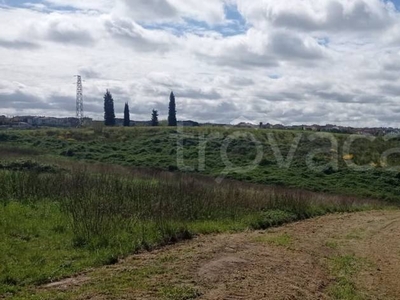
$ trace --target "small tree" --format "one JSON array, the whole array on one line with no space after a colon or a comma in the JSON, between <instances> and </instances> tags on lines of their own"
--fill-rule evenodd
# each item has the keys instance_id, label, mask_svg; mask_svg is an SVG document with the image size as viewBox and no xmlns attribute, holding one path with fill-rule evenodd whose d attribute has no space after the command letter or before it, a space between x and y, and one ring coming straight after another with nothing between
<instances>
[{"instance_id":1,"label":"small tree","mask_svg":"<svg viewBox=\"0 0 400 300\"><path fill-rule=\"evenodd\" d=\"M129 127L130 125L130 115L129 104L127 103L125 103L124 114L124 121L123 125L126 127Z\"/></svg>"},{"instance_id":2,"label":"small tree","mask_svg":"<svg viewBox=\"0 0 400 300\"><path fill-rule=\"evenodd\" d=\"M155 127L158 126L159 126L158 115L158 111L153 109L152 114L152 116L151 125Z\"/></svg>"},{"instance_id":3,"label":"small tree","mask_svg":"<svg viewBox=\"0 0 400 300\"><path fill-rule=\"evenodd\" d=\"M105 126L115 126L115 119L114 102L113 98L109 90L107 90L105 95L104 96L104 112Z\"/></svg>"},{"instance_id":4,"label":"small tree","mask_svg":"<svg viewBox=\"0 0 400 300\"><path fill-rule=\"evenodd\" d=\"M170 96L169 111L168 122L168 126L177 126L176 110L176 106L175 97L173 92L171 92Z\"/></svg>"}]
</instances>

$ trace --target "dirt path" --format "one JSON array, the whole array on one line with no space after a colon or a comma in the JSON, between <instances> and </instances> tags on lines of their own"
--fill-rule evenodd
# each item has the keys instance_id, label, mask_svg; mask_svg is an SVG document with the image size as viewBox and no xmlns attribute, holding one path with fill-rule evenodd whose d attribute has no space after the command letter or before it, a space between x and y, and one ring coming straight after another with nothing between
<instances>
[{"instance_id":1,"label":"dirt path","mask_svg":"<svg viewBox=\"0 0 400 300\"><path fill-rule=\"evenodd\" d=\"M332 215L292 224L262 232L252 232L206 236L199 237L194 240L172 246L153 252L133 256L115 266L105 267L70 280L48 286L36 292L43 298L52 297L80 299L247 299L400 299L400 211L377 211L353 214Z\"/></svg>"}]
</instances>

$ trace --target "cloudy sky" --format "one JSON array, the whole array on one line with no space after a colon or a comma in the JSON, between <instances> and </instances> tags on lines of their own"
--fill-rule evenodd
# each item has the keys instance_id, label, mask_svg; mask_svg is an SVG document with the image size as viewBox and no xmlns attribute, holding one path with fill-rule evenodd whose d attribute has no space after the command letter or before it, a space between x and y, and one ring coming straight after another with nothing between
<instances>
[{"instance_id":1,"label":"cloudy sky","mask_svg":"<svg viewBox=\"0 0 400 300\"><path fill-rule=\"evenodd\" d=\"M109 88L114 97L117 116L122 116L124 102L129 102L133 120L149 120L153 108L158 109L162 118L166 118L170 90L176 93L179 119L228 123L243 118L256 122L292 124L328 123L356 126L400 126L400 1L365 0L109 0L0 0L0 115L22 115L75 116L75 73L84 76L85 115L97 119L102 119L103 107L102 95Z\"/></svg>"}]
</instances>

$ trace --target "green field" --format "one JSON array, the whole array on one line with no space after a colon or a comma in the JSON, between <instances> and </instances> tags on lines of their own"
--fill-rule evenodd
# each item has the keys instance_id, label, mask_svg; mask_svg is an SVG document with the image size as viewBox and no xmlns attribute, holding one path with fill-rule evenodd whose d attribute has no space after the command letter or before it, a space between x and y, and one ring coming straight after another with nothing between
<instances>
[{"instance_id":1,"label":"green field","mask_svg":"<svg viewBox=\"0 0 400 300\"><path fill-rule=\"evenodd\" d=\"M310 142L313 133L286 131L210 128L186 128L182 131L168 128L100 128L102 129L16 131L0 132L0 142L3 147L14 146L28 150L28 157L32 153L41 158L60 157L82 161L114 164L131 167L142 167L176 171L178 168L193 173L200 173L217 177L224 173L224 177L255 183L298 188L315 191L375 198L396 202L400 200L400 170L392 170L388 167L400 166L400 154L389 155L387 163L381 159L386 150L400 148L400 138L393 138L386 142L382 136L371 142L365 139L358 139L353 142L349 150L355 164L361 166L365 165L370 169L364 170L357 170L347 167L343 148L350 136L342 134L332 135L337 141L337 146L332 145L328 139L319 138ZM262 149L262 157L257 167L244 173L226 172L227 164L221 157L221 150L226 148L226 158L235 167L248 167L256 159L258 147ZM277 158L281 157L286 160L293 144L298 136L302 136L289 167L278 164ZM308 160L320 170L312 171L307 165L307 157L313 151L321 152ZM257 145L246 134L251 134L261 144ZM333 166L325 166L333 159L337 165L337 169ZM180 166L177 162L177 156L184 158ZM178 149L177 144L182 148L182 154ZM241 136L233 136L237 131Z\"/></svg>"},{"instance_id":2,"label":"green field","mask_svg":"<svg viewBox=\"0 0 400 300\"><path fill-rule=\"evenodd\" d=\"M249 229L260 229L334 212L348 212L379 208L400 203L399 176L397 172L387 170L380 159L383 152L400 144L396 139L385 143L381 137L374 142L356 141L351 153L356 163L374 165L374 169L362 171L352 170L346 166L342 151L343 143L348 136L336 135L339 145L337 151L324 139L309 141L310 133L303 135L290 168L280 167L268 142L268 134L273 134L283 157L287 156L297 132L279 132L246 130L228 142L225 137L232 135L233 130L204 128L186 129L183 134L175 129L159 128L118 128L114 129L98 129L15 131L0 131L0 254L0 295L29 300L30 291L36 286L68 276L88 268L117 262L120 258L144 249L150 249L201 234ZM259 166L246 173L225 173L227 159L237 166L248 167L257 155L257 146L247 133L253 134L261 144L264 152ZM313 162L322 166L319 171L311 171L307 166L306 155L315 148L328 150L315 156ZM177 158L180 147L183 152L183 163L191 169L186 173L178 172ZM198 136L208 137L204 159L200 159L202 141ZM331 166L324 166L333 157L338 157L339 165L337 170ZM388 162L394 166L399 158L393 155ZM226 144L226 157L221 159L221 150ZM214 179L222 174L227 178L221 182Z\"/></svg>"}]
</instances>

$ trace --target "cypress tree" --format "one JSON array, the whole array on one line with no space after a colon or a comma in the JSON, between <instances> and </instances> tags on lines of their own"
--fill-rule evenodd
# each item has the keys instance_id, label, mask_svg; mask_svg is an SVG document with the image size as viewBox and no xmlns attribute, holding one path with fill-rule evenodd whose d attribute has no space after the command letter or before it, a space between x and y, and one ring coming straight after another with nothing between
<instances>
[{"instance_id":1,"label":"cypress tree","mask_svg":"<svg viewBox=\"0 0 400 300\"><path fill-rule=\"evenodd\" d=\"M130 125L130 115L129 104L127 103L125 103L124 114L124 121L123 125L126 127L129 127Z\"/></svg>"},{"instance_id":2,"label":"cypress tree","mask_svg":"<svg viewBox=\"0 0 400 300\"><path fill-rule=\"evenodd\" d=\"M171 92L170 96L169 111L168 122L168 126L177 126L176 110L176 106L175 97L173 92Z\"/></svg>"},{"instance_id":3,"label":"cypress tree","mask_svg":"<svg viewBox=\"0 0 400 300\"><path fill-rule=\"evenodd\" d=\"M158 126L159 126L158 115L158 111L153 109L152 114L152 116L151 125L155 127Z\"/></svg>"},{"instance_id":4,"label":"cypress tree","mask_svg":"<svg viewBox=\"0 0 400 300\"><path fill-rule=\"evenodd\" d=\"M105 95L104 96L104 114L105 126L115 126L115 119L114 102L113 98L109 90L107 90Z\"/></svg>"}]
</instances>

